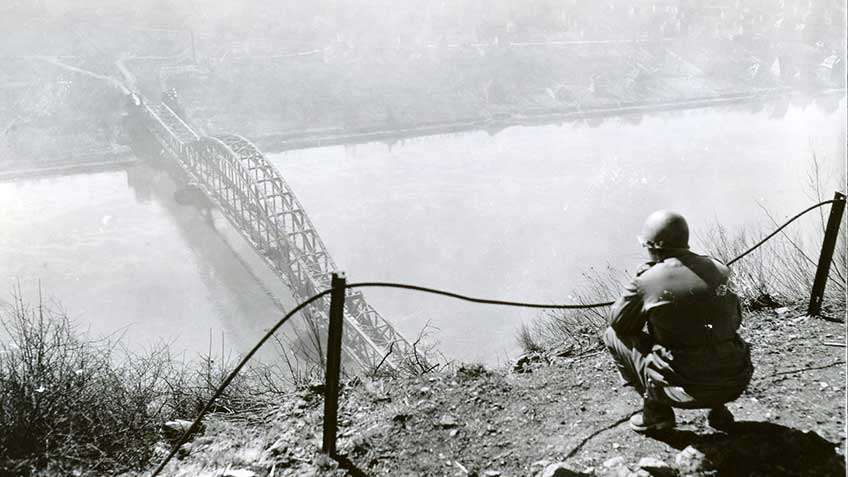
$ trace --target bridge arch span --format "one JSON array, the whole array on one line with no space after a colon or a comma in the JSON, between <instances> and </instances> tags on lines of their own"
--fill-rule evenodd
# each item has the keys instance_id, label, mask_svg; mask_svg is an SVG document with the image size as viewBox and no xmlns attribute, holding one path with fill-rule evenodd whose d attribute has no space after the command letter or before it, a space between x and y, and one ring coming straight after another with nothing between
<instances>
[{"instance_id":1,"label":"bridge arch span","mask_svg":"<svg viewBox=\"0 0 848 477\"><path fill-rule=\"evenodd\" d=\"M302 205L278 171L254 144L241 136L233 134L203 136L167 105L142 102L140 108L149 131L159 143L165 156L174 160L220 208L227 218L292 291L294 298L300 301L330 287L330 277L336 266ZM414 348L366 302L361 292L348 290L345 309L345 321L347 325L343 345L346 354L364 371L383 363L388 367L399 367L416 353ZM325 297L305 310L305 318L320 329L326 329L329 299Z\"/></svg>"}]
</instances>

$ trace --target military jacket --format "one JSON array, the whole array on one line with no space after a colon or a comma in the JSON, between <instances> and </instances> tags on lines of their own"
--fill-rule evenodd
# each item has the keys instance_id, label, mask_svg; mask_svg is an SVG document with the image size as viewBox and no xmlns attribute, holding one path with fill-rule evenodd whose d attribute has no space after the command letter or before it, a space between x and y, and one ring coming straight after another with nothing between
<instances>
[{"instance_id":1,"label":"military jacket","mask_svg":"<svg viewBox=\"0 0 848 477\"><path fill-rule=\"evenodd\" d=\"M675 374L672 379L686 390L696 394L702 391L737 389L741 390L749 382L753 369L751 365L749 347L737 333L742 320L741 305L732 288L729 268L717 260L685 250L657 262L650 262L641 268L613 307L609 324L619 334L636 334L646 329L654 344L658 345L663 357L670 358L669 363Z\"/></svg>"}]
</instances>

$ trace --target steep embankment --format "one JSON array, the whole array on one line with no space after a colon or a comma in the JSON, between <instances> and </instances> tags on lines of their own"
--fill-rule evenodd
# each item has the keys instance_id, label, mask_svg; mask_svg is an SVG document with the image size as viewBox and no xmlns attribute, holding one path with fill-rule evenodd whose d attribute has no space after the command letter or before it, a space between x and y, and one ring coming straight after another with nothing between
<instances>
[{"instance_id":1,"label":"steep embankment","mask_svg":"<svg viewBox=\"0 0 848 477\"><path fill-rule=\"evenodd\" d=\"M322 401L318 390L302 390L252 418L216 414L205 419L206 431L184 447L181 458L168 466L166 475L379 475L616 475L845 475L845 325L802 316L800 310L780 309L748 316L743 334L752 343L756 372L748 391L730 407L737 419L737 428L728 435L707 428L704 411L678 411L678 430L652 438L640 436L627 429L627 418L641 406L637 394L621 388L609 358L599 349L577 356L540 358L525 364L522 371L491 372L477 366L459 366L455 371L404 379L365 379L347 383L341 398L339 447L344 456L344 468L320 455ZM663 462L642 460L648 456Z\"/></svg>"}]
</instances>

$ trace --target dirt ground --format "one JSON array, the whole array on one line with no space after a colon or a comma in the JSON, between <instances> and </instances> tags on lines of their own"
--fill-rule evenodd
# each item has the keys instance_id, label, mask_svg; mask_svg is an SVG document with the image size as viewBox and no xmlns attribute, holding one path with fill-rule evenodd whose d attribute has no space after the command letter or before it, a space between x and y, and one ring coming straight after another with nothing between
<instances>
[{"instance_id":1,"label":"dirt ground","mask_svg":"<svg viewBox=\"0 0 848 477\"><path fill-rule=\"evenodd\" d=\"M845 405L846 401L845 324L802 316L801 310L781 309L747 315L743 335L752 344L756 371L748 391L729 407L738 421L731 433L716 432L706 425L706 411L677 411L678 428L649 438L632 433L626 421L642 404L636 393L620 386L610 358L600 349L582 355L542 359L524 368L528 372L492 371L468 364L453 372L406 379L356 380L345 387L341 399L339 446L341 466L319 454L323 400L320 395L305 389L258 418L238 420L223 414L206 418L207 430L185 448L181 458L167 467L167 475L279 476L284 475L434 475L525 476L540 475L548 464L563 462L569 470L550 475L817 475L845 475ZM700 452L702 465L695 470L678 455L688 445ZM658 459L669 467L663 468L637 465L644 456Z\"/></svg>"}]
</instances>

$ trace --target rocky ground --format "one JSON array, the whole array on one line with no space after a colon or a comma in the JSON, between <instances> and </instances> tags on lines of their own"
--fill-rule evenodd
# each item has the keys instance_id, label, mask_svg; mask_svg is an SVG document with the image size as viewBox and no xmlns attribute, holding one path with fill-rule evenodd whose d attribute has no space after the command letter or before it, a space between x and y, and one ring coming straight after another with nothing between
<instances>
[{"instance_id":1,"label":"rocky ground","mask_svg":"<svg viewBox=\"0 0 848 477\"><path fill-rule=\"evenodd\" d=\"M845 325L803 316L800 310L781 308L748 316L743 334L753 345L756 373L747 393L729 406L738 422L729 433L716 432L706 425L705 411L678 411L678 429L646 438L630 431L626 421L641 406L637 394L620 387L610 359L599 349L575 356L535 357L510 370L492 371L471 364L447 372L406 379L357 379L347 383L341 396L339 463L320 455L323 402L319 388L307 389L289 396L263 414L251 416L211 415L205 419L205 431L182 448L180 458L166 467L166 475L252 476L325 475L585 476L708 475L845 475Z\"/></svg>"}]
</instances>

